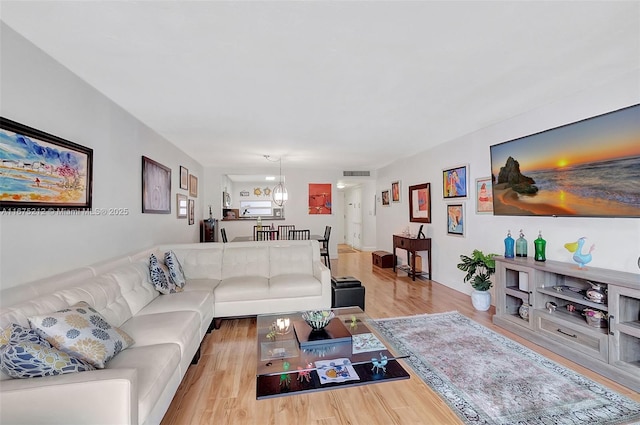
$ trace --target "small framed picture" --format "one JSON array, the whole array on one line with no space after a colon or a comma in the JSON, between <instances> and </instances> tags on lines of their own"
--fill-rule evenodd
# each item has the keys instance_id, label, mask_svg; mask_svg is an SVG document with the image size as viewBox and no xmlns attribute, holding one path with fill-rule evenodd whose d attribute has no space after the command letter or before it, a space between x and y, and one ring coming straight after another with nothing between
<instances>
[{"instance_id":1,"label":"small framed picture","mask_svg":"<svg viewBox=\"0 0 640 425\"><path fill-rule=\"evenodd\" d=\"M493 214L493 202L492 181L491 177L483 177L475 180L476 184L476 214Z\"/></svg>"},{"instance_id":2,"label":"small framed picture","mask_svg":"<svg viewBox=\"0 0 640 425\"><path fill-rule=\"evenodd\" d=\"M197 197L198 193L198 180L196 176L190 174L189 177L189 195L192 197Z\"/></svg>"},{"instance_id":3,"label":"small framed picture","mask_svg":"<svg viewBox=\"0 0 640 425\"><path fill-rule=\"evenodd\" d=\"M381 192L382 207L383 206L389 206L390 204L390 192L389 190L385 190Z\"/></svg>"},{"instance_id":4,"label":"small framed picture","mask_svg":"<svg viewBox=\"0 0 640 425\"><path fill-rule=\"evenodd\" d=\"M460 236L464 236L465 219L464 214L464 204L460 203L461 204L447 204L447 234L451 235Z\"/></svg>"},{"instance_id":5,"label":"small framed picture","mask_svg":"<svg viewBox=\"0 0 640 425\"><path fill-rule=\"evenodd\" d=\"M431 223L431 216L430 183L425 183L423 184L409 186L409 202L410 222Z\"/></svg>"},{"instance_id":6,"label":"small framed picture","mask_svg":"<svg viewBox=\"0 0 640 425\"><path fill-rule=\"evenodd\" d=\"M400 201L400 181L396 181L391 183L391 201L395 203L399 203Z\"/></svg>"},{"instance_id":7,"label":"small framed picture","mask_svg":"<svg viewBox=\"0 0 640 425\"><path fill-rule=\"evenodd\" d=\"M177 217L179 219L186 219L188 215L188 199L186 195L178 194L176 195Z\"/></svg>"},{"instance_id":8,"label":"small framed picture","mask_svg":"<svg viewBox=\"0 0 640 425\"><path fill-rule=\"evenodd\" d=\"M189 199L188 202L188 224L192 226L195 222L195 200L193 199Z\"/></svg>"},{"instance_id":9,"label":"small framed picture","mask_svg":"<svg viewBox=\"0 0 640 425\"><path fill-rule=\"evenodd\" d=\"M180 166L180 189L187 190L188 190L189 186L189 173L187 168L182 166Z\"/></svg>"},{"instance_id":10,"label":"small framed picture","mask_svg":"<svg viewBox=\"0 0 640 425\"><path fill-rule=\"evenodd\" d=\"M456 167L443 170L443 198L447 199L454 198L467 198L468 194L468 165L462 165Z\"/></svg>"}]
</instances>

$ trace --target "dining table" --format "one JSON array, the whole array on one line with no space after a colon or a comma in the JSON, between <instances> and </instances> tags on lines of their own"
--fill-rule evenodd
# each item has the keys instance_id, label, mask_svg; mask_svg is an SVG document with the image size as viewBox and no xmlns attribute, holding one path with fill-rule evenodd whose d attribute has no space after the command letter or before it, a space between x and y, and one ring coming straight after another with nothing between
<instances>
[{"instance_id":1,"label":"dining table","mask_svg":"<svg viewBox=\"0 0 640 425\"><path fill-rule=\"evenodd\" d=\"M231 242L244 242L253 241L255 240L253 236L238 236L231 240ZM321 243L325 240L323 235L317 235L313 234L309 236L311 240L316 240Z\"/></svg>"}]
</instances>

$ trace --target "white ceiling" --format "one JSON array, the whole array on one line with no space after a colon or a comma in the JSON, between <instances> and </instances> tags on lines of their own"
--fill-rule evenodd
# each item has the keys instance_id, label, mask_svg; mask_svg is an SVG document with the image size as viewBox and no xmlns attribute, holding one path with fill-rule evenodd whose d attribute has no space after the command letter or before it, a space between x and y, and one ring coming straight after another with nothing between
<instances>
[{"instance_id":1,"label":"white ceiling","mask_svg":"<svg viewBox=\"0 0 640 425\"><path fill-rule=\"evenodd\" d=\"M598 86L640 67L640 1L537 1L368 1L257 1L1 1L0 19L84 80L206 166L263 166L267 155L283 158L283 167L318 167L345 170L375 170L386 164L588 88Z\"/></svg>"}]
</instances>

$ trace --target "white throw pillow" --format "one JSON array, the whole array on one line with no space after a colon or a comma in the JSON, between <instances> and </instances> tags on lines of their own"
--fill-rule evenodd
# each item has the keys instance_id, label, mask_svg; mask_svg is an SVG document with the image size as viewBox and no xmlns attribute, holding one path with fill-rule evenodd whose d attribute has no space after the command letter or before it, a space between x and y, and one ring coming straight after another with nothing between
<instances>
[{"instance_id":1,"label":"white throw pillow","mask_svg":"<svg viewBox=\"0 0 640 425\"><path fill-rule=\"evenodd\" d=\"M149 267L151 282L157 291L164 295L182 291L182 288L177 288L175 284L169 280L169 272L167 268L164 264L160 264L154 254L150 254Z\"/></svg>"}]
</instances>

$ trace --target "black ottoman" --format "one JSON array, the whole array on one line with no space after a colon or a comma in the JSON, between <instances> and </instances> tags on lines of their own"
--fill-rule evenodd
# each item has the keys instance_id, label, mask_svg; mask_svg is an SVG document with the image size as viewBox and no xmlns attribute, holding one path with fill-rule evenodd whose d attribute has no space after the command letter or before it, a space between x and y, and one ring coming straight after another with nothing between
<instances>
[{"instance_id":1,"label":"black ottoman","mask_svg":"<svg viewBox=\"0 0 640 425\"><path fill-rule=\"evenodd\" d=\"M364 312L365 308L365 287L361 285L361 282L352 276L347 276L343 277L332 277L332 308L342 307L359 306Z\"/></svg>"}]
</instances>

